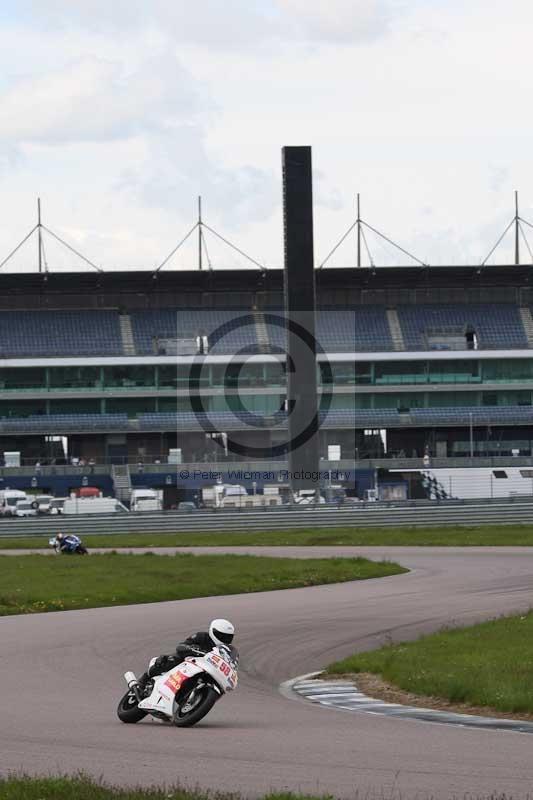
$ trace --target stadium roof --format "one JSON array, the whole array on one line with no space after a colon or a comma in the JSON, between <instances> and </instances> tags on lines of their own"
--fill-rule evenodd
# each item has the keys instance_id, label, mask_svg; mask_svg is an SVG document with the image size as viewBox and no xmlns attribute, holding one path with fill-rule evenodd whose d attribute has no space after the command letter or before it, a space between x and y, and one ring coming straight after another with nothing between
<instances>
[{"instance_id":1,"label":"stadium roof","mask_svg":"<svg viewBox=\"0 0 533 800\"><path fill-rule=\"evenodd\" d=\"M245 269L233 270L179 270L154 271L56 272L0 274L0 298L16 295L46 295L94 292L115 292L127 294L163 294L168 291L181 293L281 291L283 287L283 269L271 269L265 271ZM469 285L484 287L504 286L508 287L527 286L533 281L533 265L506 265L508 266L394 267L327 268L316 272L317 287L325 289L396 289L432 287L460 288Z\"/></svg>"}]
</instances>

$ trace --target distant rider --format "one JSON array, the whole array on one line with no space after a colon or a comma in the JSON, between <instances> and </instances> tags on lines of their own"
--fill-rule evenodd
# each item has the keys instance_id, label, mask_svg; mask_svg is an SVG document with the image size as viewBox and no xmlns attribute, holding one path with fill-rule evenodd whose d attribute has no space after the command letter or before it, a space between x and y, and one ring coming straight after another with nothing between
<instances>
[{"instance_id":1,"label":"distant rider","mask_svg":"<svg viewBox=\"0 0 533 800\"><path fill-rule=\"evenodd\" d=\"M234 626L230 621L223 619L216 619L211 621L208 631L194 633L176 646L175 654L159 656L149 668L139 679L140 686L144 688L150 679L167 672L183 661L186 657L204 655L209 652L215 647L231 647L233 659L238 660L237 650L232 645L235 632Z\"/></svg>"},{"instance_id":2,"label":"distant rider","mask_svg":"<svg viewBox=\"0 0 533 800\"><path fill-rule=\"evenodd\" d=\"M77 547L81 546L82 542L78 536L71 534L65 535L61 533L58 533L53 543L54 548L57 552L66 553L76 550Z\"/></svg>"}]
</instances>

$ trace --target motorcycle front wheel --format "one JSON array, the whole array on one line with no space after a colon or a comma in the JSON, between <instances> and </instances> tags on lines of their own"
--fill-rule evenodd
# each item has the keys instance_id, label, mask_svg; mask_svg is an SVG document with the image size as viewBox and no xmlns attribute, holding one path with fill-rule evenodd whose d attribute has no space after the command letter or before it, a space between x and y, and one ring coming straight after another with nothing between
<instances>
[{"instance_id":1,"label":"motorcycle front wheel","mask_svg":"<svg viewBox=\"0 0 533 800\"><path fill-rule=\"evenodd\" d=\"M117 708L117 714L119 718L123 723L130 724L136 723L145 717L148 712L138 708L138 700L134 690L128 690L128 691L121 700Z\"/></svg>"},{"instance_id":2,"label":"motorcycle front wheel","mask_svg":"<svg viewBox=\"0 0 533 800\"><path fill-rule=\"evenodd\" d=\"M207 684L196 685L196 684L179 696L175 701L173 715L173 724L178 727L189 727L194 725L205 717L219 698L219 695L211 685Z\"/></svg>"}]
</instances>

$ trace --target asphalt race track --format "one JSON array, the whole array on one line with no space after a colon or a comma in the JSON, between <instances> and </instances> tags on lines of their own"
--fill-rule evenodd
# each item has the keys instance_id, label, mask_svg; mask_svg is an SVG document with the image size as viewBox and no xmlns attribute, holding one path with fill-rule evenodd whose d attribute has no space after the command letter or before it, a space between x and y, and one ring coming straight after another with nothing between
<instances>
[{"instance_id":1,"label":"asphalt race track","mask_svg":"<svg viewBox=\"0 0 533 800\"><path fill-rule=\"evenodd\" d=\"M280 695L279 682L317 669L332 660L388 641L414 637L449 623L471 623L505 612L524 611L533 605L533 548L468 549L386 548L239 548L237 552L258 552L271 555L317 556L361 554L394 559L411 568L411 574L367 581L277 592L0 619L0 684L1 688L0 773L23 770L32 773L85 772L124 784L180 783L220 790L238 790L251 797L272 789L331 794L340 797L437 797L506 793L516 799L533 792L533 759L530 736L509 732L482 731L326 709ZM172 650L178 638L203 627L214 616L230 617L238 626L242 665L239 690L220 701L204 722L189 730L178 730L153 720L127 727L119 722L114 711L125 686L121 674L128 668L140 673L151 655Z\"/></svg>"}]
</instances>

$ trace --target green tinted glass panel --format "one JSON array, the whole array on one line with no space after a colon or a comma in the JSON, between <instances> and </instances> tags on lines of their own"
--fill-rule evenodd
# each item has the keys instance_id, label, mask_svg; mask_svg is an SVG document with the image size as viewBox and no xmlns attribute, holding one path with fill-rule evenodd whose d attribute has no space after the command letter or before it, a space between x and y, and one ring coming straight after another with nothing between
<instances>
[{"instance_id":1,"label":"green tinted glass panel","mask_svg":"<svg viewBox=\"0 0 533 800\"><path fill-rule=\"evenodd\" d=\"M248 395L240 394L240 400L245 409L258 414L273 414L279 410L283 402L283 398L279 395ZM206 398L204 402L211 411L214 411L238 413L241 407L237 396L225 396Z\"/></svg>"},{"instance_id":2,"label":"green tinted glass panel","mask_svg":"<svg viewBox=\"0 0 533 800\"><path fill-rule=\"evenodd\" d=\"M49 404L50 410L50 414L97 414L101 412L101 403L99 399L76 398L67 400L51 400Z\"/></svg>"},{"instance_id":3,"label":"green tinted glass panel","mask_svg":"<svg viewBox=\"0 0 533 800\"><path fill-rule=\"evenodd\" d=\"M265 371L265 384L268 386L284 386L286 381L285 372L285 364L278 362L268 362L264 365Z\"/></svg>"},{"instance_id":4,"label":"green tinted glass panel","mask_svg":"<svg viewBox=\"0 0 533 800\"><path fill-rule=\"evenodd\" d=\"M120 388L151 387L155 386L155 367L147 365L130 365L126 366L122 366L104 367L104 385L107 387Z\"/></svg>"},{"instance_id":5,"label":"green tinted glass panel","mask_svg":"<svg viewBox=\"0 0 533 800\"><path fill-rule=\"evenodd\" d=\"M374 365L375 384L409 384L424 383L427 381L426 372L426 366L425 362L407 361L400 361L396 362L379 362Z\"/></svg>"},{"instance_id":6,"label":"green tinted glass panel","mask_svg":"<svg viewBox=\"0 0 533 800\"><path fill-rule=\"evenodd\" d=\"M527 406L531 405L531 391L496 391L494 392L482 392L482 404L485 406Z\"/></svg>"},{"instance_id":7,"label":"green tinted glass panel","mask_svg":"<svg viewBox=\"0 0 533 800\"><path fill-rule=\"evenodd\" d=\"M427 401L428 407L454 407L475 406L479 404L479 397L477 392L450 392L448 391L444 392L436 391L427 393Z\"/></svg>"},{"instance_id":8,"label":"green tinted glass panel","mask_svg":"<svg viewBox=\"0 0 533 800\"><path fill-rule=\"evenodd\" d=\"M493 359L482 362L483 382L500 382L523 381L533 380L533 359Z\"/></svg>"},{"instance_id":9,"label":"green tinted glass panel","mask_svg":"<svg viewBox=\"0 0 533 800\"><path fill-rule=\"evenodd\" d=\"M125 413L130 417L134 417L141 413L154 412L156 409L155 398L110 398L105 400L106 413Z\"/></svg>"},{"instance_id":10,"label":"green tinted glass panel","mask_svg":"<svg viewBox=\"0 0 533 800\"><path fill-rule=\"evenodd\" d=\"M16 402L6 401L0 401L0 417L4 418L15 417L24 417L36 415L42 415L46 414L46 403L43 401L17 401Z\"/></svg>"},{"instance_id":11,"label":"green tinted glass panel","mask_svg":"<svg viewBox=\"0 0 533 800\"><path fill-rule=\"evenodd\" d=\"M187 390L190 384L190 365L182 365L172 364L170 365L161 365L157 367L158 373L158 382L159 388L165 389L172 388L183 389ZM201 385L207 385L209 382L209 367L203 367L201 374Z\"/></svg>"},{"instance_id":12,"label":"green tinted glass panel","mask_svg":"<svg viewBox=\"0 0 533 800\"><path fill-rule=\"evenodd\" d=\"M479 362L473 360L443 360L439 361L428 362L428 379L430 383L463 383L480 382Z\"/></svg>"},{"instance_id":13,"label":"green tinted glass panel","mask_svg":"<svg viewBox=\"0 0 533 800\"><path fill-rule=\"evenodd\" d=\"M31 389L36 390L41 390L46 388L46 370L43 368L8 368L0 370L0 391L5 390L12 390L16 389L21 390Z\"/></svg>"},{"instance_id":14,"label":"green tinted glass panel","mask_svg":"<svg viewBox=\"0 0 533 800\"><path fill-rule=\"evenodd\" d=\"M415 393L403 392L401 393L394 393L390 394L386 393L374 395L374 407L377 409L383 409L392 408L402 410L402 409L419 408L424 407L424 402L425 398L424 393Z\"/></svg>"},{"instance_id":15,"label":"green tinted glass panel","mask_svg":"<svg viewBox=\"0 0 533 800\"><path fill-rule=\"evenodd\" d=\"M95 367L75 366L73 367L51 367L49 370L49 377L50 387L56 389L101 388L100 373L100 367Z\"/></svg>"}]
</instances>

